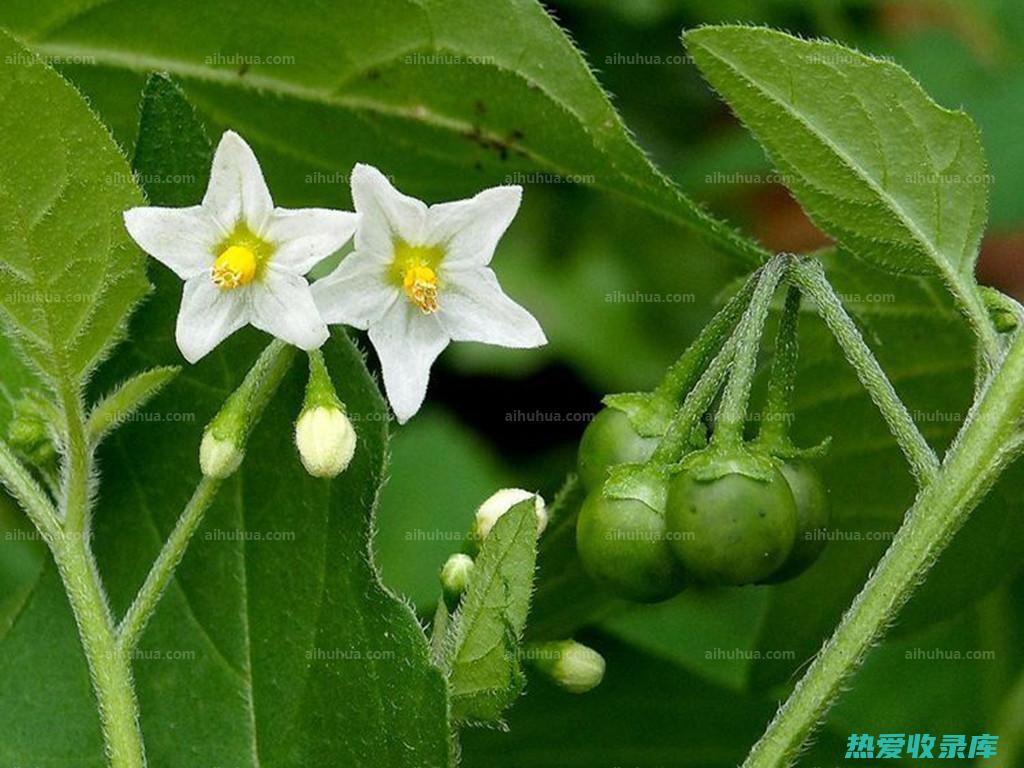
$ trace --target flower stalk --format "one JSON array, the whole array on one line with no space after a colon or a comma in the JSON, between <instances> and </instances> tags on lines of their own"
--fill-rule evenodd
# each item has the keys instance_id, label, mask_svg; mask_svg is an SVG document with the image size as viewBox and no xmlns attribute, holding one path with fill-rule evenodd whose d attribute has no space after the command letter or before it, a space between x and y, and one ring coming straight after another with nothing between
<instances>
[{"instance_id":1,"label":"flower stalk","mask_svg":"<svg viewBox=\"0 0 1024 768\"><path fill-rule=\"evenodd\" d=\"M881 413L902 451L907 458L918 484L923 487L933 480L939 471L939 460L918 429L908 411L828 281L820 262L813 260L796 260L792 270L793 279L816 305L819 313L839 344L862 384Z\"/></svg>"},{"instance_id":2,"label":"flower stalk","mask_svg":"<svg viewBox=\"0 0 1024 768\"><path fill-rule=\"evenodd\" d=\"M798 326L801 297L799 289L791 285L788 289L777 332L773 363L767 390L758 439L760 446L774 448L777 456L779 449L792 449L789 433L789 427L798 363Z\"/></svg>"},{"instance_id":3,"label":"flower stalk","mask_svg":"<svg viewBox=\"0 0 1024 768\"><path fill-rule=\"evenodd\" d=\"M788 257L780 256L773 259L763 269L749 306L737 331L737 350L715 423L715 430L712 440L716 446L727 447L742 445L749 397L756 368L760 340L769 311L772 298L786 270Z\"/></svg>"},{"instance_id":4,"label":"flower stalk","mask_svg":"<svg viewBox=\"0 0 1024 768\"><path fill-rule=\"evenodd\" d=\"M295 349L280 340L275 340L267 346L241 384L229 397L221 409L205 430L200 450L200 463L204 476L222 480L234 474L244 457L245 446L252 429L259 420L268 402L275 392L294 357Z\"/></svg>"}]
</instances>

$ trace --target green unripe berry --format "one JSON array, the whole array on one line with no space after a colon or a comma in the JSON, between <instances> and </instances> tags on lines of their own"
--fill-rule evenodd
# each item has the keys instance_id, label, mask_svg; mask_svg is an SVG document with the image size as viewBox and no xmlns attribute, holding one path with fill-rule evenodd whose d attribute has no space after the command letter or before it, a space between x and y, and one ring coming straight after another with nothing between
<instances>
[{"instance_id":1,"label":"green unripe berry","mask_svg":"<svg viewBox=\"0 0 1024 768\"><path fill-rule=\"evenodd\" d=\"M739 471L725 457L714 471L699 473L684 468L670 483L666 507L666 522L669 535L669 546L687 571L704 583L722 585L742 585L758 582L776 571L785 561L793 547L797 520L794 499L785 478L778 469L769 468L768 479L760 479Z\"/></svg>"},{"instance_id":2,"label":"green unripe berry","mask_svg":"<svg viewBox=\"0 0 1024 768\"><path fill-rule=\"evenodd\" d=\"M793 459L781 464L780 470L786 480L794 499L796 512L796 533L792 550L780 569L765 579L765 583L776 583L795 578L817 561L828 540L821 534L827 529L830 519L830 503L827 490L820 475L811 464L801 459Z\"/></svg>"},{"instance_id":3,"label":"green unripe berry","mask_svg":"<svg viewBox=\"0 0 1024 768\"><path fill-rule=\"evenodd\" d=\"M598 584L616 596L638 602L657 602L677 594L685 584L685 576L667 544L665 522L661 514L639 500L607 498L598 490L590 493L583 503L577 522L576 537L578 553L587 574Z\"/></svg>"},{"instance_id":4,"label":"green unripe berry","mask_svg":"<svg viewBox=\"0 0 1024 768\"><path fill-rule=\"evenodd\" d=\"M578 456L578 472L583 486L588 490L600 489L606 479L610 468L623 463L639 463L647 460L653 453L659 441L657 437L643 437L635 431L625 413L614 408L608 407L599 412L587 427L581 439Z\"/></svg>"}]
</instances>

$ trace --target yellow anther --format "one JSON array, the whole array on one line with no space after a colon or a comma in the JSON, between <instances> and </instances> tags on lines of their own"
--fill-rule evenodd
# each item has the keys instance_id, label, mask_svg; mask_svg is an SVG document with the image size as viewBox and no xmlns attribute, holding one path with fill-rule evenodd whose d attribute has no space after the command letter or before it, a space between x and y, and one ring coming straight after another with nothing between
<instances>
[{"instance_id":1,"label":"yellow anther","mask_svg":"<svg viewBox=\"0 0 1024 768\"><path fill-rule=\"evenodd\" d=\"M223 290L232 289L249 284L255 278L257 267L256 255L248 248L236 245L232 245L225 249L216 260L212 269L211 276L214 283Z\"/></svg>"},{"instance_id":2,"label":"yellow anther","mask_svg":"<svg viewBox=\"0 0 1024 768\"><path fill-rule=\"evenodd\" d=\"M415 264L406 269L404 273L402 283L404 291L411 301L415 304L426 314L430 314L438 310L438 279L434 270L427 266L420 264Z\"/></svg>"}]
</instances>

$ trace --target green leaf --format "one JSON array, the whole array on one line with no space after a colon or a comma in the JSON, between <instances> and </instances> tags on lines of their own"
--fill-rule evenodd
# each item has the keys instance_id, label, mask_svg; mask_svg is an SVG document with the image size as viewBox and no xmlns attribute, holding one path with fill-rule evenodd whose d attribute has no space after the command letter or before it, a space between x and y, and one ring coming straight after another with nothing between
<instances>
[{"instance_id":1,"label":"green leaf","mask_svg":"<svg viewBox=\"0 0 1024 768\"><path fill-rule=\"evenodd\" d=\"M150 764L168 767L302 765L450 766L453 753L444 676L430 661L426 637L410 609L380 585L370 556L375 504L387 456L387 410L358 350L343 333L337 333L323 351L359 436L356 454L347 471L332 483L314 479L303 471L293 444L293 422L302 404L305 368L295 364L250 441L244 468L221 489L146 631L133 663ZM202 430L266 344L266 336L248 330L235 336L198 365L187 368L147 408L167 418L128 422L106 441L99 457L103 475L94 537L98 563L115 613L123 614L199 478L197 452ZM71 617L51 565L9 635L0 641L0 668L6 681L0 693L0 763L98 768L103 762L94 704ZM141 179L194 179L188 194L157 182L146 189L153 204L194 203L208 172L210 147L180 92L165 78L155 78L146 89L136 169ZM161 266L154 275L156 293L132 321L133 342L104 366L94 388L100 392L146 364L178 362L172 324L180 298L180 281Z\"/></svg>"},{"instance_id":2,"label":"green leaf","mask_svg":"<svg viewBox=\"0 0 1024 768\"><path fill-rule=\"evenodd\" d=\"M142 201L127 164L113 140L77 92L44 62L0 31L0 104L0 240L0 320L19 343L26 358L56 391L75 394L121 333L132 308L148 289L141 255L125 233L120 212Z\"/></svg>"},{"instance_id":3,"label":"green leaf","mask_svg":"<svg viewBox=\"0 0 1024 768\"><path fill-rule=\"evenodd\" d=\"M967 115L938 107L903 69L890 62L874 59L834 43L801 40L769 29L730 26L698 28L683 35L688 51L710 83L758 139L800 202L820 227L857 256L889 270L922 274L940 273L953 285L973 282L973 270L986 218L987 172L978 131Z\"/></svg>"},{"instance_id":4,"label":"green leaf","mask_svg":"<svg viewBox=\"0 0 1024 768\"><path fill-rule=\"evenodd\" d=\"M519 643L525 626L533 585L537 545L537 521L532 498L516 505L498 520L484 541L476 561L470 585L452 622L452 646L449 664L449 684L452 702L452 717L457 722L494 722L500 719L504 710L520 695L524 681L518 658Z\"/></svg>"},{"instance_id":5,"label":"green leaf","mask_svg":"<svg viewBox=\"0 0 1024 768\"><path fill-rule=\"evenodd\" d=\"M37 376L24 360L16 343L0 332L0 370L3 374L0 384L0 437L6 437L9 424L14 415L15 404L21 397L24 390L37 390L41 387Z\"/></svg>"},{"instance_id":6,"label":"green leaf","mask_svg":"<svg viewBox=\"0 0 1024 768\"><path fill-rule=\"evenodd\" d=\"M418 195L450 193L453 182L467 192L491 183L588 184L620 194L673 219L705 229L729 251L752 263L764 258L760 249L717 224L655 169L633 141L579 52L537 2L454 0L418 2L340 2L314 8L273 6L250 0L208 9L201 25L174 0L144 0L83 6L69 0L10 0L0 10L0 25L8 25L40 52L78 63L67 71L84 73L82 82L96 82L91 67L138 74L164 70L184 80L190 99L222 125L233 127L254 143L263 158L284 158L303 167L306 180L291 187L308 200L342 187L355 161L373 162ZM107 104L119 98L107 82L97 100ZM131 106L120 99L117 120Z\"/></svg>"},{"instance_id":7,"label":"green leaf","mask_svg":"<svg viewBox=\"0 0 1024 768\"><path fill-rule=\"evenodd\" d=\"M39 535L20 513L15 503L0 490L0 638L6 635L18 618L35 588L42 572L47 553Z\"/></svg>"}]
</instances>

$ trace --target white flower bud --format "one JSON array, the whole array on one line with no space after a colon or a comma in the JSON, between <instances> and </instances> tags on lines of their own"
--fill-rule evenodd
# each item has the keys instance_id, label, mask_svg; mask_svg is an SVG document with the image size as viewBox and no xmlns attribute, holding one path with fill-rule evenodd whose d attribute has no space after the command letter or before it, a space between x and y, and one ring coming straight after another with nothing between
<instances>
[{"instance_id":1,"label":"white flower bud","mask_svg":"<svg viewBox=\"0 0 1024 768\"><path fill-rule=\"evenodd\" d=\"M588 692L601 683L605 670L605 660L597 651L573 640L539 643L530 649L528 657L536 668L562 688L572 693L580 694Z\"/></svg>"},{"instance_id":2,"label":"white flower bud","mask_svg":"<svg viewBox=\"0 0 1024 768\"><path fill-rule=\"evenodd\" d=\"M203 436L200 449L200 464L203 475L215 479L225 479L233 474L239 467L244 457L244 453L233 439L219 438L214 434L214 430L208 429Z\"/></svg>"},{"instance_id":3,"label":"white flower bud","mask_svg":"<svg viewBox=\"0 0 1024 768\"><path fill-rule=\"evenodd\" d=\"M468 555L461 553L451 555L443 567L441 573L441 582L446 599L452 603L456 603L467 588L475 565L473 559Z\"/></svg>"},{"instance_id":4,"label":"white flower bud","mask_svg":"<svg viewBox=\"0 0 1024 768\"><path fill-rule=\"evenodd\" d=\"M535 501L535 508L539 534L544 530L547 524L547 514L544 499L539 495L522 489L512 488L499 490L482 503L478 509L474 529L474 535L477 540L483 540L489 533L499 518L505 514L514 506L533 497Z\"/></svg>"},{"instance_id":5,"label":"white flower bud","mask_svg":"<svg viewBox=\"0 0 1024 768\"><path fill-rule=\"evenodd\" d=\"M347 468L354 454L357 439L355 431L349 419L343 411L334 407L318 406L304 410L297 421L295 439L302 463L310 475L321 478L334 478Z\"/></svg>"}]
</instances>

